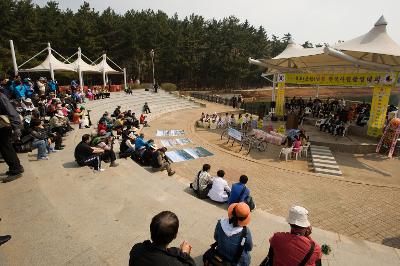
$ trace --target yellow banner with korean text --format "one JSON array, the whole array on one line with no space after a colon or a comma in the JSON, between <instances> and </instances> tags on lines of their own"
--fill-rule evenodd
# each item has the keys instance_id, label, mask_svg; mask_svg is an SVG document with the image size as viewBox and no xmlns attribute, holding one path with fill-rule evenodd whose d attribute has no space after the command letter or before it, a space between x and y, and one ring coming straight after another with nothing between
<instances>
[{"instance_id":1,"label":"yellow banner with korean text","mask_svg":"<svg viewBox=\"0 0 400 266\"><path fill-rule=\"evenodd\" d=\"M312 73L286 73L284 79L286 84L313 85L345 86L373 86L377 85L388 86L394 86L397 82L398 77L398 73L394 72L372 72L370 73L344 73L340 74Z\"/></svg>"},{"instance_id":2,"label":"yellow banner with korean text","mask_svg":"<svg viewBox=\"0 0 400 266\"><path fill-rule=\"evenodd\" d=\"M285 83L283 82L278 82L276 98L276 103L275 114L278 116L284 116L285 102Z\"/></svg>"},{"instance_id":3,"label":"yellow banner with korean text","mask_svg":"<svg viewBox=\"0 0 400 266\"><path fill-rule=\"evenodd\" d=\"M367 135L375 137L378 137L382 135L386 120L387 109L391 91L391 86L386 86L378 85L374 87L371 107L370 114L370 118L368 122L368 126Z\"/></svg>"}]
</instances>

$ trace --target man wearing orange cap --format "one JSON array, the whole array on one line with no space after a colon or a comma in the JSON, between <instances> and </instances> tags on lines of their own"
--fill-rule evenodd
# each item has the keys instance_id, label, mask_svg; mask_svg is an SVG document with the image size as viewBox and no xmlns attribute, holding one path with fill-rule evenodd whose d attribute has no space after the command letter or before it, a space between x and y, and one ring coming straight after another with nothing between
<instances>
[{"instance_id":1,"label":"man wearing orange cap","mask_svg":"<svg viewBox=\"0 0 400 266\"><path fill-rule=\"evenodd\" d=\"M252 238L250 230L247 226L250 221L250 211L249 207L246 203L242 202L240 203L235 203L230 205L228 209L228 218L224 218L218 221L215 229L214 238L217 242L212 246L216 247L214 256L217 256L231 263L231 265L236 265L245 266L250 265L251 259L250 252L253 246ZM207 260L205 255L202 260Z\"/></svg>"},{"instance_id":2,"label":"man wearing orange cap","mask_svg":"<svg viewBox=\"0 0 400 266\"><path fill-rule=\"evenodd\" d=\"M279 232L274 234L270 239L270 247L268 255L268 259L272 261L270 265L277 266L290 265L317 266L321 265L321 260L322 254L320 246L310 237L312 230L308 217L308 211L304 208L300 206L293 206L289 211L289 215L287 220L291 228L291 232Z\"/></svg>"}]
</instances>

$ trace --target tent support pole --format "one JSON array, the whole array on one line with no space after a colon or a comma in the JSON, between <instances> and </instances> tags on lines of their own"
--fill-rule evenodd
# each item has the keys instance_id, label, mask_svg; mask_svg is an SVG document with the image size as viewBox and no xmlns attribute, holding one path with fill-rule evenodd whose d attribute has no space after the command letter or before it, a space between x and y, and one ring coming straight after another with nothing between
<instances>
[{"instance_id":1,"label":"tent support pole","mask_svg":"<svg viewBox=\"0 0 400 266\"><path fill-rule=\"evenodd\" d=\"M12 59L14 69L14 73L16 77L18 74L18 68L16 60L15 50L14 47L13 40L10 40L10 47L11 51Z\"/></svg>"},{"instance_id":2,"label":"tent support pole","mask_svg":"<svg viewBox=\"0 0 400 266\"><path fill-rule=\"evenodd\" d=\"M78 65L79 63L78 67L78 71L79 79L80 89L83 90L83 85L84 87L83 81L83 77L80 64L81 60L81 49L82 48L78 47Z\"/></svg>"},{"instance_id":3,"label":"tent support pole","mask_svg":"<svg viewBox=\"0 0 400 266\"><path fill-rule=\"evenodd\" d=\"M51 59L49 62L50 70L50 75L52 80L55 80L54 75L54 71L53 67L51 63ZM48 49L47 47L48 51L48 53L50 56L52 52L50 43L48 43Z\"/></svg>"},{"instance_id":4,"label":"tent support pole","mask_svg":"<svg viewBox=\"0 0 400 266\"><path fill-rule=\"evenodd\" d=\"M106 79L106 75L105 70L103 65L103 71L102 69L103 74L102 72L103 76L103 84L104 88L106 87L106 83L107 83ZM103 56L103 61L106 61L106 54L103 54L102 58Z\"/></svg>"},{"instance_id":5,"label":"tent support pole","mask_svg":"<svg viewBox=\"0 0 400 266\"><path fill-rule=\"evenodd\" d=\"M319 98L319 85L317 85L316 96L316 98Z\"/></svg>"},{"instance_id":6,"label":"tent support pole","mask_svg":"<svg viewBox=\"0 0 400 266\"><path fill-rule=\"evenodd\" d=\"M124 90L127 90L127 79L126 72L126 68L123 68L124 78Z\"/></svg>"}]
</instances>

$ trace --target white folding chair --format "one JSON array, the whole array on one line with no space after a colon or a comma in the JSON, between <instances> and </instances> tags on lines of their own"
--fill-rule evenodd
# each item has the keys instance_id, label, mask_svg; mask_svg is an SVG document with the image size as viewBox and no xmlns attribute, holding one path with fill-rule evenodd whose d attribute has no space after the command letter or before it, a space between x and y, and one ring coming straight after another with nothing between
<instances>
[{"instance_id":1,"label":"white folding chair","mask_svg":"<svg viewBox=\"0 0 400 266\"><path fill-rule=\"evenodd\" d=\"M285 156L285 161L289 161L288 160L289 155L293 152L293 147L289 147L291 148L282 148L280 152L279 157L280 158L283 153Z\"/></svg>"},{"instance_id":2,"label":"white folding chair","mask_svg":"<svg viewBox=\"0 0 400 266\"><path fill-rule=\"evenodd\" d=\"M307 145L302 146L302 154L304 154L307 159L308 156L308 150L310 146L310 143L305 144Z\"/></svg>"}]
</instances>

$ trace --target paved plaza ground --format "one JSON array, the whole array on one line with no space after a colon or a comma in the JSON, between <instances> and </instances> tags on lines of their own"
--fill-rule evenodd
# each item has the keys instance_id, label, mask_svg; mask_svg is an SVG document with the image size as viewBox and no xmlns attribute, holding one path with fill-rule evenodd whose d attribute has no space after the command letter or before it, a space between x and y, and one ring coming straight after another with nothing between
<instances>
[{"instance_id":1,"label":"paved plaza ground","mask_svg":"<svg viewBox=\"0 0 400 266\"><path fill-rule=\"evenodd\" d=\"M154 173L151 169L142 167L128 159L119 160L120 166L116 168L105 166L106 172L94 173L88 167L78 168L73 157L73 149L84 133L90 132L90 129L72 131L65 139L66 148L62 151L52 155L49 161L35 161L36 152L19 155L26 171L23 177L10 183L0 184L0 235L8 233L13 236L12 240L0 247L0 265L127 265L130 247L134 244L149 238L149 225L151 218L161 210L171 210L177 213L181 226L179 234L173 245L178 245L184 238L193 245L193 257L201 266L201 256L213 241L212 236L216 221L226 215L226 206L216 205L206 200L199 200L188 190L188 184L204 162L211 163L213 175L220 168L226 170L229 182L236 182L240 174L247 174L250 178L249 184L258 207L251 215L251 228L255 245L252 255L252 265L258 265L268 251L268 239L275 231L288 231L288 226L284 219L290 206L298 203L310 210L310 218L313 225L313 238L320 244L326 243L332 247L332 254L323 257L323 265L400 265L400 250L389 246L399 247L399 207L400 189L389 186L368 185L344 179L312 174L306 168L301 170L306 161L284 163L274 159L258 159L252 156L246 157L230 150L221 143L217 134L204 129L195 129L194 122L201 113L228 110L225 106L207 104L207 108L187 109L166 113L151 122L151 127L143 130L147 138L162 139L154 136L157 129L184 129L186 134L194 143L188 146L201 146L215 154L211 157L173 164L178 174L169 178L165 172ZM105 100L97 108L113 110L118 103ZM0 164L0 173L7 169L4 164ZM125 102L131 101L121 94ZM131 102L136 102L134 93Z\"/></svg>"},{"instance_id":2,"label":"paved plaza ground","mask_svg":"<svg viewBox=\"0 0 400 266\"><path fill-rule=\"evenodd\" d=\"M152 127L144 129L149 139L154 137L156 129L183 129L187 132L186 137L190 138L195 142L191 146L203 146L216 155L210 157L173 164L179 176L191 181L203 163L210 163L212 167L211 171L214 175L218 169L226 170L228 182L237 182L240 175L245 174L250 177L249 186L255 198L258 208L280 216L285 216L288 208L294 204L299 204L307 207L310 211L313 224L327 230L350 236L400 248L400 192L399 159L383 160L376 154L362 156L345 153L335 153L338 163L344 173L344 177L332 177L311 173L306 160L284 162L277 158L280 150L278 146L268 145L268 152L262 153L253 150L247 157L244 150L239 154L239 144L232 148L230 144L226 145L226 139L221 140L218 132L200 128L195 128L194 124L203 112L209 113L227 111L229 107L211 103L206 103L208 107L170 114L152 122Z\"/></svg>"}]
</instances>

